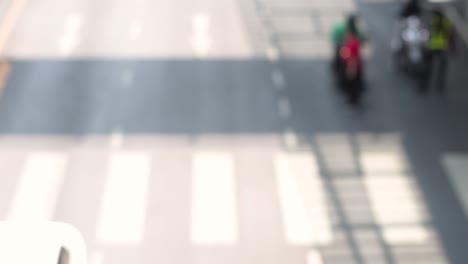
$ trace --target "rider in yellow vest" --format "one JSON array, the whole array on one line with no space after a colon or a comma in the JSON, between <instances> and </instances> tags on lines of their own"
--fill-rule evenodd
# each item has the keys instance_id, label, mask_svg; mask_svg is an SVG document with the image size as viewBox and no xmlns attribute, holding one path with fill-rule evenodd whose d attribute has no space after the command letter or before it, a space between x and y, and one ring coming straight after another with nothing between
<instances>
[{"instance_id":1,"label":"rider in yellow vest","mask_svg":"<svg viewBox=\"0 0 468 264\"><path fill-rule=\"evenodd\" d=\"M427 48L428 48L428 53L427 57L428 67L421 90L423 92L427 91L431 83L431 76L433 76L436 80L437 89L441 92L443 92L447 70L448 60L448 53L453 47L453 30L450 22L443 14L440 10L434 10L432 16L430 28L430 37Z\"/></svg>"}]
</instances>

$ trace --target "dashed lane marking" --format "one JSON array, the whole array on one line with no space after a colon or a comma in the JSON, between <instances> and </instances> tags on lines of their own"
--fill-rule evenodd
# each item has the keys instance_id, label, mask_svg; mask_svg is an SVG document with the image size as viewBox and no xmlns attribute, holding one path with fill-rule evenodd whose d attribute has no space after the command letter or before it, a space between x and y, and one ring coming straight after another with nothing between
<instances>
[{"instance_id":1,"label":"dashed lane marking","mask_svg":"<svg viewBox=\"0 0 468 264\"><path fill-rule=\"evenodd\" d=\"M279 52L277 48L275 47L268 47L266 50L266 54L268 59L271 61L277 61L279 58Z\"/></svg>"},{"instance_id":2,"label":"dashed lane marking","mask_svg":"<svg viewBox=\"0 0 468 264\"><path fill-rule=\"evenodd\" d=\"M289 149L296 149L299 143L298 137L294 132L292 129L286 129L285 133L283 135L283 139L285 146Z\"/></svg>"},{"instance_id":3,"label":"dashed lane marking","mask_svg":"<svg viewBox=\"0 0 468 264\"><path fill-rule=\"evenodd\" d=\"M280 70L276 69L272 71L272 79L274 86L277 90L280 90L284 89L285 85L285 79L283 74Z\"/></svg>"},{"instance_id":4,"label":"dashed lane marking","mask_svg":"<svg viewBox=\"0 0 468 264\"><path fill-rule=\"evenodd\" d=\"M110 147L113 149L118 149L122 147L123 143L123 135L121 131L117 130L116 130L111 134L110 139Z\"/></svg>"},{"instance_id":5,"label":"dashed lane marking","mask_svg":"<svg viewBox=\"0 0 468 264\"><path fill-rule=\"evenodd\" d=\"M278 105L278 109L280 117L284 119L288 119L291 115L291 107L289 101L286 97L283 96L279 98Z\"/></svg>"}]
</instances>

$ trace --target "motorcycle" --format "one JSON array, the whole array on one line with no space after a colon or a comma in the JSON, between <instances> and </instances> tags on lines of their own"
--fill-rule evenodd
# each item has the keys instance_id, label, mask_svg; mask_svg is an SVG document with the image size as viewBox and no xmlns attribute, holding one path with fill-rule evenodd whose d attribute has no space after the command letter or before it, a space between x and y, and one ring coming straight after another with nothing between
<instances>
[{"instance_id":1,"label":"motorcycle","mask_svg":"<svg viewBox=\"0 0 468 264\"><path fill-rule=\"evenodd\" d=\"M397 35L392 42L392 48L397 67L407 73L411 73L417 75L424 73L428 66L425 59L426 45L429 40L429 30L424 25L420 17L412 16L402 20Z\"/></svg>"}]
</instances>

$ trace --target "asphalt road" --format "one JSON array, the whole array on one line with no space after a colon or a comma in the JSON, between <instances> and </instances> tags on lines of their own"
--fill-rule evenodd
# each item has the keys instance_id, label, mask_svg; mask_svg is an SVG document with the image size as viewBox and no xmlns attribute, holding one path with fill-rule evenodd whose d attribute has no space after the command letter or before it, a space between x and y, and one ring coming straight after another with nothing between
<instances>
[{"instance_id":1,"label":"asphalt road","mask_svg":"<svg viewBox=\"0 0 468 264\"><path fill-rule=\"evenodd\" d=\"M466 55L461 51L453 61L447 93L418 95L411 80L393 68L388 48L397 4L391 1L301 0L146 1L37 0L23 2L3 52L10 59L11 71L0 100L0 219L56 220L71 223L84 233L89 249L90 264L149 263L293 263L322 264L465 263L468 240L467 219L442 162L447 154L468 152L468 124L465 116L468 106L467 78L462 71ZM335 86L329 72L330 47L328 38L331 26L352 10L357 10L366 24L370 40L366 71L368 89L361 108L350 107Z\"/></svg>"}]
</instances>

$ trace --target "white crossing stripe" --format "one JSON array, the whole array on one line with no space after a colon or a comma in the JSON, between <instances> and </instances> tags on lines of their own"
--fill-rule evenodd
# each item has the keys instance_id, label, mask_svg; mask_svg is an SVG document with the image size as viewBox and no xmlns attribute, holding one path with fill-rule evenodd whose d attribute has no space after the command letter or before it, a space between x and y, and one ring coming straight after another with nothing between
<instances>
[{"instance_id":1,"label":"white crossing stripe","mask_svg":"<svg viewBox=\"0 0 468 264\"><path fill-rule=\"evenodd\" d=\"M323 258L319 251L315 250L310 250L307 254L307 264L323 264Z\"/></svg>"},{"instance_id":2,"label":"white crossing stripe","mask_svg":"<svg viewBox=\"0 0 468 264\"><path fill-rule=\"evenodd\" d=\"M205 13L198 13L193 16L192 21L192 28L193 32L192 39L192 46L196 56L198 57L202 57L206 56L209 51L211 50L213 42L212 38L211 29L211 20L209 15Z\"/></svg>"},{"instance_id":3,"label":"white crossing stripe","mask_svg":"<svg viewBox=\"0 0 468 264\"><path fill-rule=\"evenodd\" d=\"M386 241L394 245L415 244L423 244L429 240L429 233L426 227L420 224L414 224L416 225L402 226L388 226L383 229L383 236Z\"/></svg>"},{"instance_id":4,"label":"white crossing stripe","mask_svg":"<svg viewBox=\"0 0 468 264\"><path fill-rule=\"evenodd\" d=\"M67 156L60 153L39 152L33 153L28 156L24 166L23 172L10 209L8 218L11 220L52 220L58 197L64 178L67 165Z\"/></svg>"},{"instance_id":5,"label":"white crossing stripe","mask_svg":"<svg viewBox=\"0 0 468 264\"><path fill-rule=\"evenodd\" d=\"M271 47L271 46L267 48L266 51L267 58L271 61L277 61L279 58L279 52L277 48L275 47Z\"/></svg>"},{"instance_id":6,"label":"white crossing stripe","mask_svg":"<svg viewBox=\"0 0 468 264\"><path fill-rule=\"evenodd\" d=\"M297 153L293 154L279 153L275 157L275 166L280 203L283 215L285 227L285 235L287 243L294 245L326 245L332 242L332 232L330 220L327 211L327 207L323 190L323 183L320 177L318 167L314 156L309 153Z\"/></svg>"},{"instance_id":7,"label":"white crossing stripe","mask_svg":"<svg viewBox=\"0 0 468 264\"><path fill-rule=\"evenodd\" d=\"M97 233L97 241L103 244L140 244L143 239L145 224L147 204L147 197L149 177L151 170L151 157L147 153L139 152L119 152L112 154L108 166L108 173L105 188L103 195Z\"/></svg>"},{"instance_id":8,"label":"white crossing stripe","mask_svg":"<svg viewBox=\"0 0 468 264\"><path fill-rule=\"evenodd\" d=\"M229 153L221 152L199 152L194 155L193 161L192 202L192 215L191 232L192 241L196 244L212 244L216 245L223 244L232 244L236 243L238 235L238 229L236 203L236 189L233 157Z\"/></svg>"},{"instance_id":9,"label":"white crossing stripe","mask_svg":"<svg viewBox=\"0 0 468 264\"><path fill-rule=\"evenodd\" d=\"M367 151L361 155L361 163L363 166L365 174L364 181L370 200L371 208L375 215L377 222L383 230L383 235L385 240L392 245L411 244L418 244L425 243L429 238L429 232L422 223L426 220L423 213L424 206L418 199L418 193L415 189L413 179L407 171L407 167L403 158L398 152L385 152L387 153Z\"/></svg>"},{"instance_id":10,"label":"white crossing stripe","mask_svg":"<svg viewBox=\"0 0 468 264\"><path fill-rule=\"evenodd\" d=\"M118 129L117 129L111 134L110 139L110 147L113 149L117 149L121 148L123 143L124 137L122 132Z\"/></svg>"},{"instance_id":11,"label":"white crossing stripe","mask_svg":"<svg viewBox=\"0 0 468 264\"><path fill-rule=\"evenodd\" d=\"M283 135L283 139L285 144L288 149L293 149L297 147L299 143L298 135L292 130L293 129L287 128Z\"/></svg>"},{"instance_id":12,"label":"white crossing stripe","mask_svg":"<svg viewBox=\"0 0 468 264\"><path fill-rule=\"evenodd\" d=\"M72 14L67 17L65 22L65 26L64 33L58 40L58 44L61 55L69 55L79 44L79 34L83 24L83 18L81 14Z\"/></svg>"},{"instance_id":13,"label":"white crossing stripe","mask_svg":"<svg viewBox=\"0 0 468 264\"><path fill-rule=\"evenodd\" d=\"M94 251L90 256L89 260L89 264L102 264L104 263L103 259L103 255L102 252L98 251Z\"/></svg>"},{"instance_id":14,"label":"white crossing stripe","mask_svg":"<svg viewBox=\"0 0 468 264\"><path fill-rule=\"evenodd\" d=\"M140 37L142 33L142 27L141 23L137 22L133 22L129 29L129 35L132 40L136 40L136 39L140 38Z\"/></svg>"},{"instance_id":15,"label":"white crossing stripe","mask_svg":"<svg viewBox=\"0 0 468 264\"><path fill-rule=\"evenodd\" d=\"M464 212L468 220L468 154L463 155L461 154L452 154L450 155L445 155L443 158L443 163L453 186L460 202L464 210Z\"/></svg>"},{"instance_id":16,"label":"white crossing stripe","mask_svg":"<svg viewBox=\"0 0 468 264\"><path fill-rule=\"evenodd\" d=\"M285 79L283 73L278 69L274 69L272 73L272 81L274 85L277 90L282 90L285 86Z\"/></svg>"},{"instance_id":17,"label":"white crossing stripe","mask_svg":"<svg viewBox=\"0 0 468 264\"><path fill-rule=\"evenodd\" d=\"M377 152L367 151L361 155L361 163L365 172L368 174L386 174L396 172L403 172L407 170L407 165L404 159L398 153L394 151L390 152Z\"/></svg>"}]
</instances>

